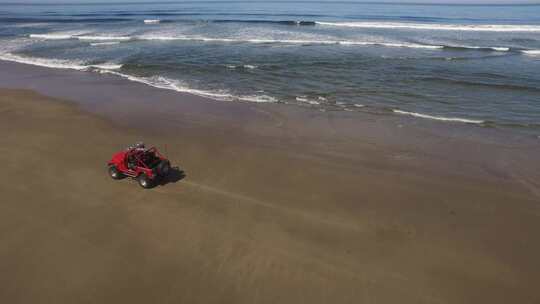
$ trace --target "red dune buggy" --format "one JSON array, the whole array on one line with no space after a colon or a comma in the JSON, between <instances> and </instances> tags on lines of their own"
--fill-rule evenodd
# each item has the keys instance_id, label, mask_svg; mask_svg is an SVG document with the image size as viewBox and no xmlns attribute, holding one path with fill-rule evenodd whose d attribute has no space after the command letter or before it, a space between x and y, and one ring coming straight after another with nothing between
<instances>
[{"instance_id":1,"label":"red dune buggy","mask_svg":"<svg viewBox=\"0 0 540 304\"><path fill-rule=\"evenodd\" d=\"M128 148L124 151L119 152L113 155L112 159L108 163L108 172L112 179L120 179L126 176L136 179L141 187L145 188L149 188L153 187L158 179L167 176L171 170L171 166L168 159L158 152L157 148L153 147L146 149L142 143Z\"/></svg>"}]
</instances>

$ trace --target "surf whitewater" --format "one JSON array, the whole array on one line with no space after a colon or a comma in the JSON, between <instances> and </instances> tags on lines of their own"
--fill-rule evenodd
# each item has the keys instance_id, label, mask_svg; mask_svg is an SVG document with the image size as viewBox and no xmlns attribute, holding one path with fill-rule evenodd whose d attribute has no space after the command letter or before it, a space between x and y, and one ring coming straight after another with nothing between
<instances>
[{"instance_id":1,"label":"surf whitewater","mask_svg":"<svg viewBox=\"0 0 540 304\"><path fill-rule=\"evenodd\" d=\"M310 12L305 14L305 5L291 3L244 5L226 2L209 4L202 3L153 4L151 9L143 5L119 4L73 5L71 10L61 10L54 6L44 5L30 9L24 5L8 5L3 7L4 15L0 16L0 59L52 68L70 69L111 75L157 88L189 93L225 101L284 103L311 108L318 111L358 111L394 115L408 119L427 119L449 124L464 123L483 126L488 122L502 125L525 126L537 125L540 120L540 75L540 23L534 16L540 15L539 6L505 6L504 10L491 7L450 6L441 11L440 6L391 5L328 3L310 3Z\"/></svg>"},{"instance_id":2,"label":"surf whitewater","mask_svg":"<svg viewBox=\"0 0 540 304\"><path fill-rule=\"evenodd\" d=\"M196 36L162 36L156 35L126 36L115 36L95 35L91 36L85 35L68 35L60 33L51 33L49 34L29 34L30 38L49 40L67 40L72 39L86 41L113 41L109 44L125 41L150 40L175 41L189 41L212 42L235 43L272 44L289 44L312 45L333 45L356 46L370 46L393 47L415 48L426 49L456 49L505 52L510 51L510 47L484 46L448 45L432 45L413 43L400 43L373 41L335 40L313 40L291 39L261 39L224 38ZM540 50L521 50L527 54L537 52ZM93 45L98 45L98 43L93 43Z\"/></svg>"}]
</instances>

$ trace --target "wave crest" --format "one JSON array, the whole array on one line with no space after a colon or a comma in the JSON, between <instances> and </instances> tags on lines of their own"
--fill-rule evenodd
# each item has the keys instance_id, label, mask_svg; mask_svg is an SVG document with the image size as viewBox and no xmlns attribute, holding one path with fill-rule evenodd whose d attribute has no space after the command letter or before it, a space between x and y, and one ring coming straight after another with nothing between
<instances>
[{"instance_id":1,"label":"wave crest","mask_svg":"<svg viewBox=\"0 0 540 304\"><path fill-rule=\"evenodd\" d=\"M42 39L49 40L61 40L72 39L73 35L65 34L30 34L29 37L32 38Z\"/></svg>"},{"instance_id":2,"label":"wave crest","mask_svg":"<svg viewBox=\"0 0 540 304\"><path fill-rule=\"evenodd\" d=\"M398 114L411 116L421 118L434 120L452 122L457 122L473 124L482 124L486 122L482 120L477 120L462 118L452 117L436 116L419 113L414 112L410 112L394 109L391 111L397 114Z\"/></svg>"},{"instance_id":3,"label":"wave crest","mask_svg":"<svg viewBox=\"0 0 540 304\"><path fill-rule=\"evenodd\" d=\"M216 100L231 101L242 101L264 103L274 103L279 101L276 98L268 95L234 95L224 91L220 92L194 89L184 85L179 81L160 76L148 77L140 77L121 73L116 71L122 68L121 64L108 63L100 64L86 64L80 61L75 61L56 59L49 59L33 57L26 57L8 53L0 54L0 60L8 61L37 66L59 69L67 69L83 71L94 71L103 74L110 74L118 76L134 82L142 83L153 87L192 94Z\"/></svg>"},{"instance_id":4,"label":"wave crest","mask_svg":"<svg viewBox=\"0 0 540 304\"><path fill-rule=\"evenodd\" d=\"M315 22L319 25L345 27L365 28L378 29L405 29L428 30L462 31L473 31L496 32L540 32L540 25L496 25L452 24L441 24L419 23L409 23L387 22Z\"/></svg>"},{"instance_id":5,"label":"wave crest","mask_svg":"<svg viewBox=\"0 0 540 304\"><path fill-rule=\"evenodd\" d=\"M15 62L25 64L38 66L58 69L85 70L90 70L94 69L103 70L117 70L123 67L121 64L108 63L100 64L86 64L82 61L72 60L52 59L33 57L28 57L17 55L10 53L4 53L0 55L0 60Z\"/></svg>"},{"instance_id":6,"label":"wave crest","mask_svg":"<svg viewBox=\"0 0 540 304\"><path fill-rule=\"evenodd\" d=\"M523 50L522 52L527 55L536 56L540 56L540 50Z\"/></svg>"},{"instance_id":7,"label":"wave crest","mask_svg":"<svg viewBox=\"0 0 540 304\"><path fill-rule=\"evenodd\" d=\"M219 38L195 36L165 36L143 35L144 36L133 37L134 40L142 40L173 41L190 41L213 42L236 43L270 44L287 44L310 45L328 45L373 46L395 47L410 48L437 49L441 49L445 47L442 45L429 45L410 43L393 43L362 41L327 40L308 40L286 39L249 39L227 38Z\"/></svg>"},{"instance_id":8,"label":"wave crest","mask_svg":"<svg viewBox=\"0 0 540 304\"><path fill-rule=\"evenodd\" d=\"M508 52L512 50L508 47L492 46L477 46L433 44L408 43L390 42L363 41L347 40L312 40L290 39L265 39L219 38L199 36L172 36L154 35L150 34L137 36L112 36L90 35L81 35L57 34L32 34L28 36L32 38L56 40L69 39L76 39L84 41L111 41L111 44L119 42L143 40L146 41L190 41L211 42L234 43L271 44L313 45L332 45L355 46L374 46L400 48L434 49L465 50ZM531 51L526 51L523 53L528 53ZM94 45L101 45L96 43ZM529 54L536 54L532 52Z\"/></svg>"},{"instance_id":9,"label":"wave crest","mask_svg":"<svg viewBox=\"0 0 540 304\"><path fill-rule=\"evenodd\" d=\"M156 88L170 90L178 92L187 93L221 101L243 101L263 103L274 103L279 101L275 98L267 95L234 95L224 91L213 91L194 89L182 84L180 81L167 78L162 76L144 77L133 76L113 71L100 71L103 73L115 75L131 81L145 84Z\"/></svg>"},{"instance_id":10,"label":"wave crest","mask_svg":"<svg viewBox=\"0 0 540 304\"><path fill-rule=\"evenodd\" d=\"M112 41L110 42L100 42L90 43L91 46L100 46L115 45L121 43L117 41Z\"/></svg>"},{"instance_id":11,"label":"wave crest","mask_svg":"<svg viewBox=\"0 0 540 304\"><path fill-rule=\"evenodd\" d=\"M48 40L66 40L73 39L93 41L127 41L133 38L129 36L114 36L84 35L62 34L56 34L52 33L50 34L30 34L29 37L34 38Z\"/></svg>"}]
</instances>

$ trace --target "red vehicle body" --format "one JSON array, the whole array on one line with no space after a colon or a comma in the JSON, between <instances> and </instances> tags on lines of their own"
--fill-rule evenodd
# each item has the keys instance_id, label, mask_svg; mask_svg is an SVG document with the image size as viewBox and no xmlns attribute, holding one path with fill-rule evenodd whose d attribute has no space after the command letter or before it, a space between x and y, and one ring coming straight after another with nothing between
<instances>
[{"instance_id":1,"label":"red vehicle body","mask_svg":"<svg viewBox=\"0 0 540 304\"><path fill-rule=\"evenodd\" d=\"M140 185L144 188L151 188L159 178L167 176L171 168L169 160L164 156L158 152L157 148L153 147L148 149L142 148L134 148L132 147L114 154L110 161L107 163L109 174L113 179L120 179L126 176L137 179Z\"/></svg>"}]
</instances>

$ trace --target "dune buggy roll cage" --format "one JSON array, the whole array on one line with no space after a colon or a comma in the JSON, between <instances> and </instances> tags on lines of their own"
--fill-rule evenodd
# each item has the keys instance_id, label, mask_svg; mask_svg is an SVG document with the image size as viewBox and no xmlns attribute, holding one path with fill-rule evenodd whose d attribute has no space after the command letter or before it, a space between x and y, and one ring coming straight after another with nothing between
<instances>
[{"instance_id":1,"label":"dune buggy roll cage","mask_svg":"<svg viewBox=\"0 0 540 304\"><path fill-rule=\"evenodd\" d=\"M145 168L148 169L153 169L151 168L150 168L142 157L151 153L154 155L155 159L164 159L165 157L161 154L159 152L156 147L152 147L148 149L140 149L136 148L132 149L129 149L126 154L126 158L125 158L129 169L130 165L132 165Z\"/></svg>"}]
</instances>

